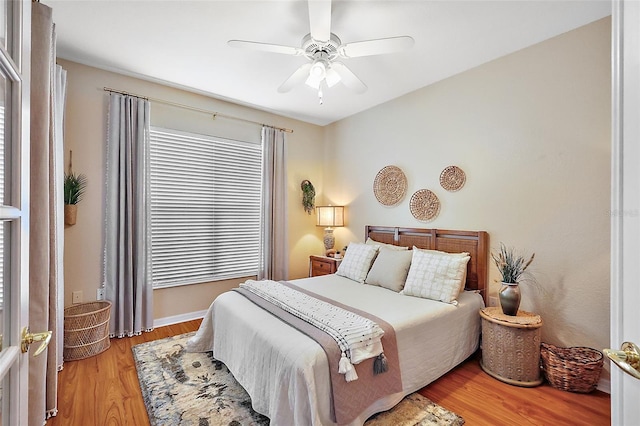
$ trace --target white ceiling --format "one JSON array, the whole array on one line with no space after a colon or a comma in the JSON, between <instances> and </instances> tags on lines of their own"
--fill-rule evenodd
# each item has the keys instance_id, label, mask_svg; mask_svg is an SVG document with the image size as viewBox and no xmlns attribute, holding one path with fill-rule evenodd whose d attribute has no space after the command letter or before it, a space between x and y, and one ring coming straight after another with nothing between
<instances>
[{"instance_id":1,"label":"white ceiling","mask_svg":"<svg viewBox=\"0 0 640 426\"><path fill-rule=\"evenodd\" d=\"M608 1L591 0L483 1L337 0L332 5L332 31L340 37L343 43L403 35L415 38L414 48L400 53L347 59L343 61L369 88L364 94L354 94L340 83L324 93L324 105L319 105L316 92L304 84L283 95L276 90L306 59L298 57L228 47L226 43L231 38L299 47L303 36L309 32L308 3L303 0L257 1L81 0L43 0L53 11L58 39L58 57L163 83L320 125L325 125L471 68L609 15L611 7Z\"/></svg>"}]
</instances>

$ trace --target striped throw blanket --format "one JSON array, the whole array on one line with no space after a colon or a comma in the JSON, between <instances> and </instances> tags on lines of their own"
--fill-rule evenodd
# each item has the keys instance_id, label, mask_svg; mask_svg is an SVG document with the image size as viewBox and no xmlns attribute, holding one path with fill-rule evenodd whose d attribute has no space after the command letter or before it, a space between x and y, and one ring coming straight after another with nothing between
<instances>
[{"instance_id":1,"label":"striped throw blanket","mask_svg":"<svg viewBox=\"0 0 640 426\"><path fill-rule=\"evenodd\" d=\"M342 353L339 365L339 373L345 375L345 380L349 382L358 379L354 365L372 357L384 358L381 340L384 332L376 323L355 313L310 296L275 281L269 280L257 281L249 280L239 286L256 295L325 332L335 340ZM382 371L386 371L386 368L375 367Z\"/></svg>"}]
</instances>

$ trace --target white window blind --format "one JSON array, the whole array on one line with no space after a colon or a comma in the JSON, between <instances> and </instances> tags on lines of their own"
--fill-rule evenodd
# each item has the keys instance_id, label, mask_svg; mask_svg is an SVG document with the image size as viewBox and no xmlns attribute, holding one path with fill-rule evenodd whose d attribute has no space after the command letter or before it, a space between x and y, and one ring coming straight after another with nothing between
<instances>
[{"instance_id":1,"label":"white window blind","mask_svg":"<svg viewBox=\"0 0 640 426\"><path fill-rule=\"evenodd\" d=\"M150 186L152 279L154 288L197 283L257 274L259 262L260 224L262 165L262 149L261 144L229 140L153 127L150 136Z\"/></svg>"}]
</instances>

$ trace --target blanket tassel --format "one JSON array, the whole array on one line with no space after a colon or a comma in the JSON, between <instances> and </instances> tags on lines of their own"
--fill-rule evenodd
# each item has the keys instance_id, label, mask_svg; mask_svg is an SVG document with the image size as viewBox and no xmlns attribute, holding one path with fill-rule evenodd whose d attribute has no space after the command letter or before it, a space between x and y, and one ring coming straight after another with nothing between
<instances>
[{"instance_id":1,"label":"blanket tassel","mask_svg":"<svg viewBox=\"0 0 640 426\"><path fill-rule=\"evenodd\" d=\"M350 382L358 379L358 377L355 368L351 363L349 359L343 351L341 358L339 362L339 374L344 374L346 382Z\"/></svg>"},{"instance_id":2,"label":"blanket tassel","mask_svg":"<svg viewBox=\"0 0 640 426\"><path fill-rule=\"evenodd\" d=\"M375 358L373 366L374 374L375 375L388 371L388 363L384 353L382 353Z\"/></svg>"},{"instance_id":3,"label":"blanket tassel","mask_svg":"<svg viewBox=\"0 0 640 426\"><path fill-rule=\"evenodd\" d=\"M350 382L358 379L358 377L354 366L352 365L351 364L350 369L348 369L345 375L345 380L348 382Z\"/></svg>"},{"instance_id":4,"label":"blanket tassel","mask_svg":"<svg viewBox=\"0 0 640 426\"><path fill-rule=\"evenodd\" d=\"M339 374L346 374L349 368L350 364L350 362L345 353L343 351L341 358L339 362Z\"/></svg>"}]
</instances>

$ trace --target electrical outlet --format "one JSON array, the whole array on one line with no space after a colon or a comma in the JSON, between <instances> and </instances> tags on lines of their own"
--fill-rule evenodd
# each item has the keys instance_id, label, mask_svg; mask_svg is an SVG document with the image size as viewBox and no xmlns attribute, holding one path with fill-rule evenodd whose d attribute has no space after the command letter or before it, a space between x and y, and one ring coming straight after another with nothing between
<instances>
[{"instance_id":1,"label":"electrical outlet","mask_svg":"<svg viewBox=\"0 0 640 426\"><path fill-rule=\"evenodd\" d=\"M498 307L498 298L495 296L490 296L489 299L489 305L492 307Z\"/></svg>"},{"instance_id":2,"label":"electrical outlet","mask_svg":"<svg viewBox=\"0 0 640 426\"><path fill-rule=\"evenodd\" d=\"M81 291L75 291L73 292L72 293L72 302L73 304L77 304L82 303L83 299L83 292Z\"/></svg>"},{"instance_id":3,"label":"electrical outlet","mask_svg":"<svg viewBox=\"0 0 640 426\"><path fill-rule=\"evenodd\" d=\"M104 294L105 289L102 287L101 287L97 289L96 296L97 300L104 300L105 296L105 292Z\"/></svg>"}]
</instances>

